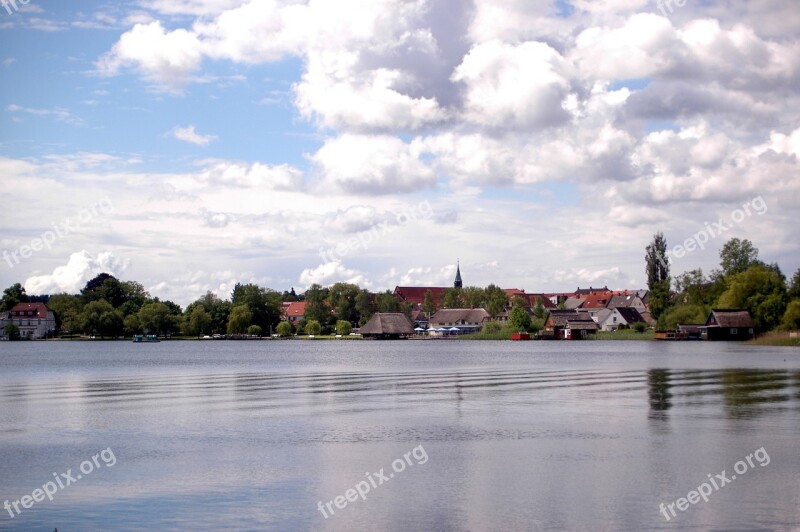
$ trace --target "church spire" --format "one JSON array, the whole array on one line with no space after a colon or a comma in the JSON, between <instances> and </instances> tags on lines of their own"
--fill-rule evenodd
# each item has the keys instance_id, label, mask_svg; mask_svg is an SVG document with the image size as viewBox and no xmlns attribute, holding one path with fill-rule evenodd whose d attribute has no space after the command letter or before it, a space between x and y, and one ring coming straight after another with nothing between
<instances>
[{"instance_id":1,"label":"church spire","mask_svg":"<svg viewBox=\"0 0 800 532\"><path fill-rule=\"evenodd\" d=\"M462 280L460 270L460 261L457 261L457 270L454 282L454 288L462 288Z\"/></svg>"}]
</instances>

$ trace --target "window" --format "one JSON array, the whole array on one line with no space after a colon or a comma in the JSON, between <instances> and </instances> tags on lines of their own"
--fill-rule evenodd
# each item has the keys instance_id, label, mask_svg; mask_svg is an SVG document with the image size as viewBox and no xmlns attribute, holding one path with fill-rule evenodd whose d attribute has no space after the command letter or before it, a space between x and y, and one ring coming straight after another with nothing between
<instances>
[{"instance_id":1,"label":"window","mask_svg":"<svg viewBox=\"0 0 800 532\"><path fill-rule=\"evenodd\" d=\"M737 335L738 333L738 329L736 328L732 328L731 327L730 332L733 335Z\"/></svg>"}]
</instances>

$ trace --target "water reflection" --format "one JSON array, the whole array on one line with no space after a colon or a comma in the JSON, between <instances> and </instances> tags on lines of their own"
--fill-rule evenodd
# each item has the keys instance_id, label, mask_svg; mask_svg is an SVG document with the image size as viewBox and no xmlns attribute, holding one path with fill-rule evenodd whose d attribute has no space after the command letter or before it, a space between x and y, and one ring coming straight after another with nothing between
<instances>
[{"instance_id":1,"label":"water reflection","mask_svg":"<svg viewBox=\"0 0 800 532\"><path fill-rule=\"evenodd\" d=\"M666 369L651 369L647 373L648 396L651 419L667 419L666 412L677 405L683 407L703 407L720 405L726 417L747 419L778 410L800 397L800 393L794 393L800 386L800 373L780 370L739 369L678 371Z\"/></svg>"}]
</instances>

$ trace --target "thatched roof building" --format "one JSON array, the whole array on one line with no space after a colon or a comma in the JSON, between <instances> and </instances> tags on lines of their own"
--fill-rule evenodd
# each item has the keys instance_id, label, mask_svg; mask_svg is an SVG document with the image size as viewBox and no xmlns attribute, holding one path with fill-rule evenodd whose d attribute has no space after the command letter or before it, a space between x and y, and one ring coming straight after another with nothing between
<instances>
[{"instance_id":1,"label":"thatched roof building","mask_svg":"<svg viewBox=\"0 0 800 532\"><path fill-rule=\"evenodd\" d=\"M364 326L360 328L359 333L365 338L388 339L394 339L405 338L414 334L414 326L410 319L404 313L376 313L372 317Z\"/></svg>"}]
</instances>

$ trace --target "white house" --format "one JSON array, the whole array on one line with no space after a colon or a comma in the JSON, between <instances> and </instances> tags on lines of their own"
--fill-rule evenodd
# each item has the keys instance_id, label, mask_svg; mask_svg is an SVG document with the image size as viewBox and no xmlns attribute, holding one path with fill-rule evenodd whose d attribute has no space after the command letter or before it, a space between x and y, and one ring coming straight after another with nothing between
<instances>
[{"instance_id":1,"label":"white house","mask_svg":"<svg viewBox=\"0 0 800 532\"><path fill-rule=\"evenodd\" d=\"M17 326L22 338L37 339L46 337L48 334L53 334L56 329L56 322L54 312L50 310L44 303L20 303L13 307L6 318L2 322L3 330L7 324L13 324ZM5 331L1 331L4 336Z\"/></svg>"}]
</instances>

